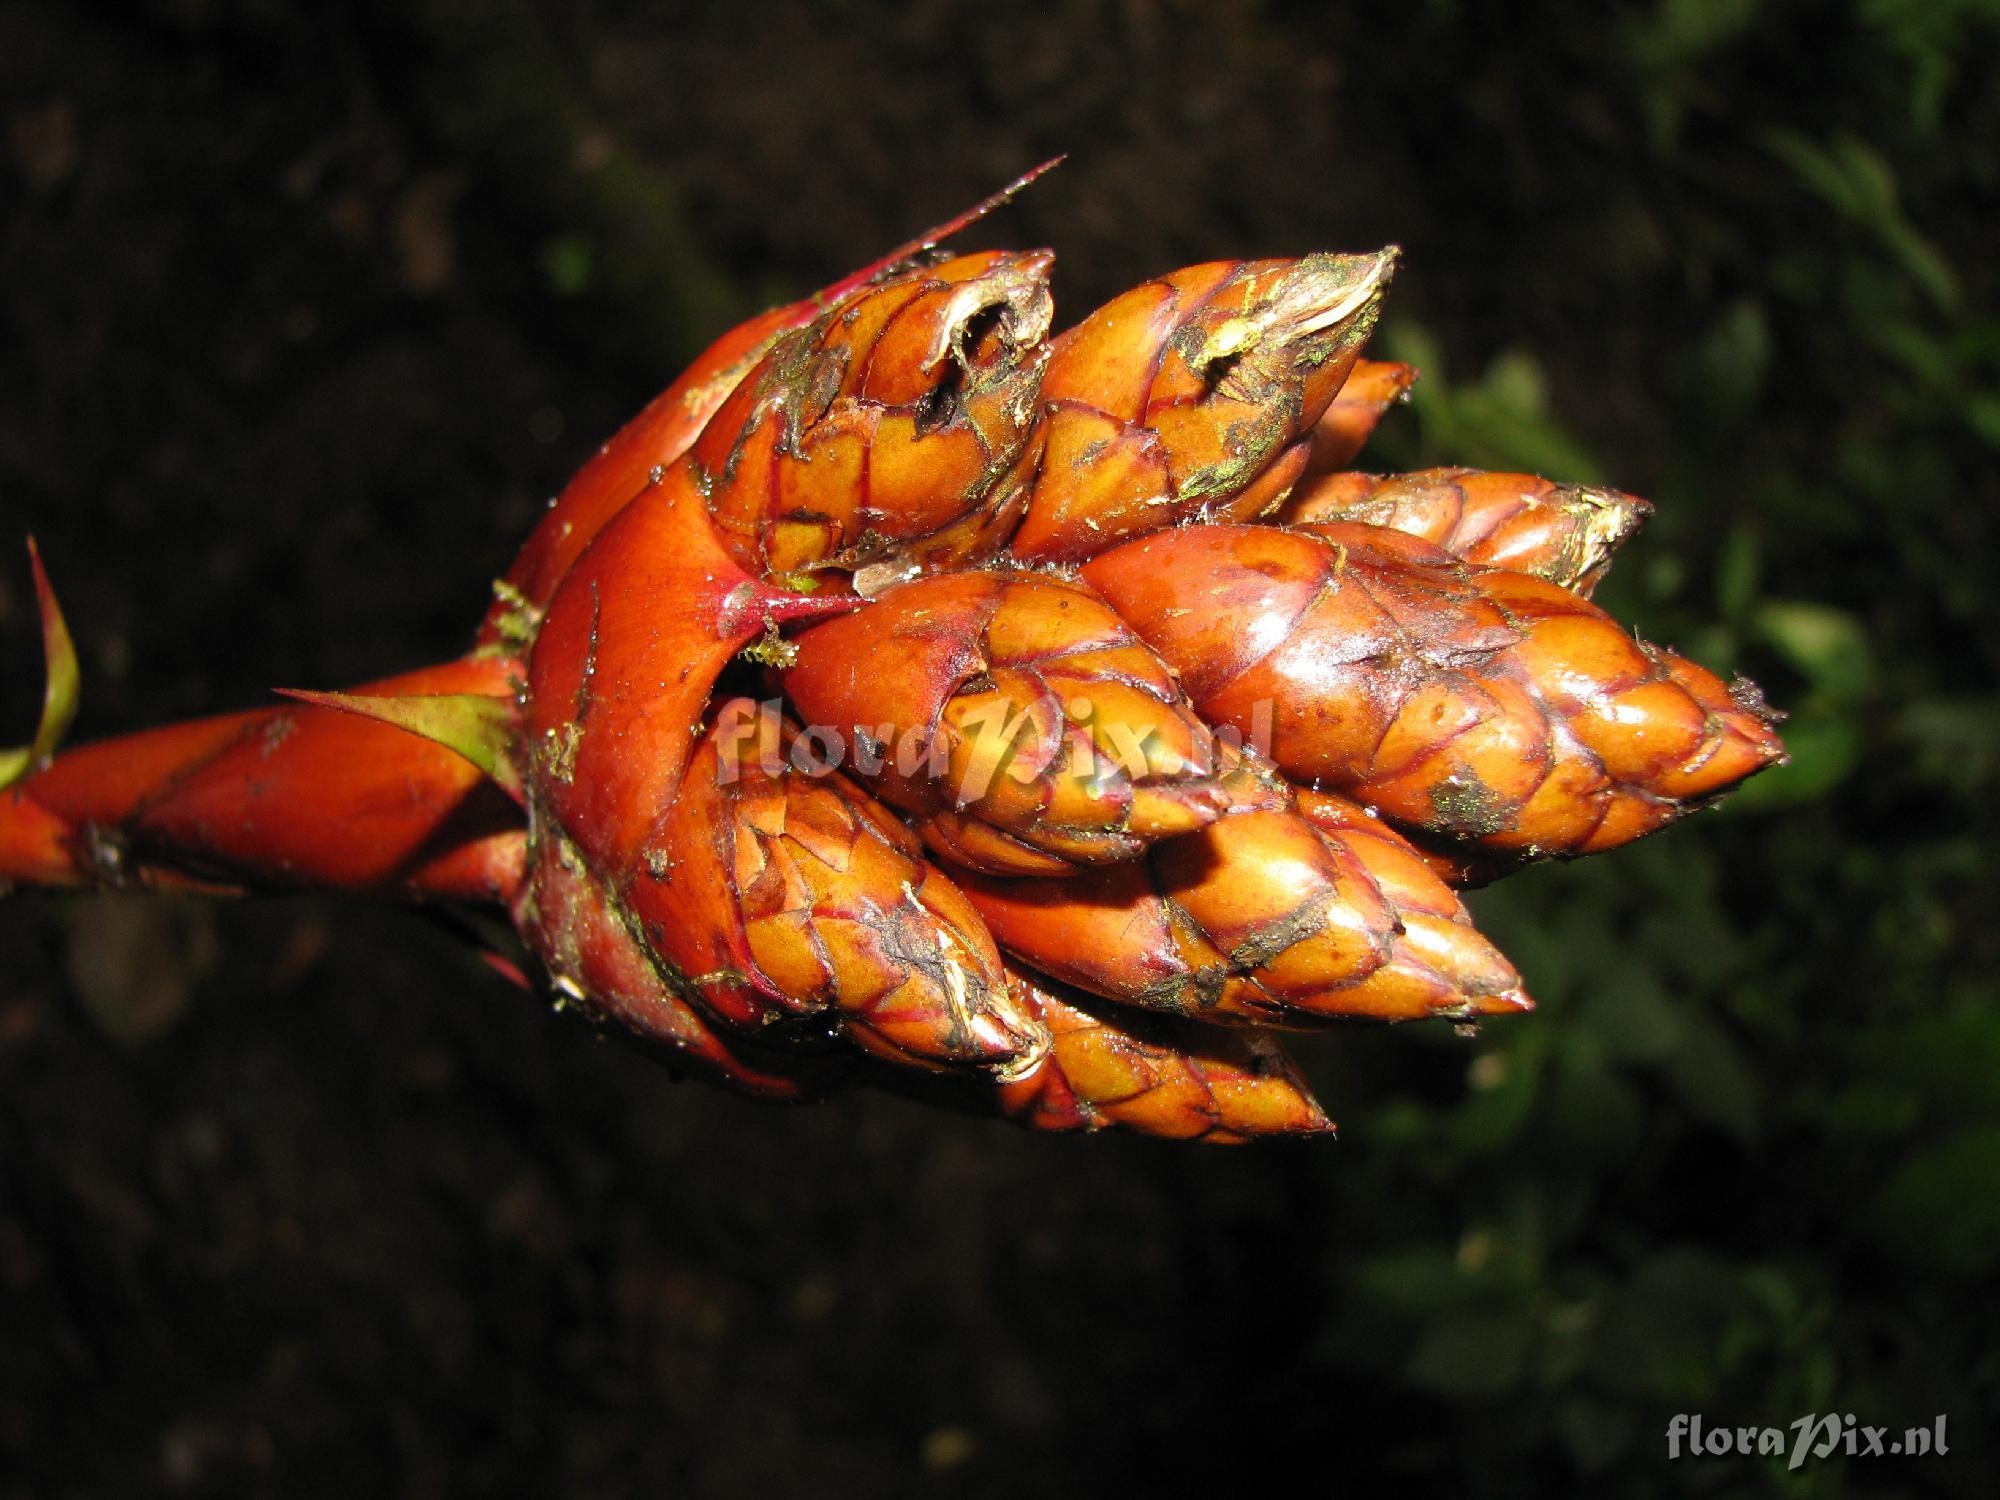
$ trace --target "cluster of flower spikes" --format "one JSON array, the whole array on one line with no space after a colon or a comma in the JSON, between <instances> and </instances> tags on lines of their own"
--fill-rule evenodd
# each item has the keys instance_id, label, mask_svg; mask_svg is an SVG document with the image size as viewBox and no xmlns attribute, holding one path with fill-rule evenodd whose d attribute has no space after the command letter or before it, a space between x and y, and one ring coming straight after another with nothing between
<instances>
[{"instance_id":1,"label":"cluster of flower spikes","mask_svg":"<svg viewBox=\"0 0 2000 1500\"><path fill-rule=\"evenodd\" d=\"M526 762L535 851L516 917L567 990L726 1083L787 1099L869 1079L1060 1130L1108 1127L1215 1142L1326 1131L1330 1122L1270 1033L1354 1018L1471 1020L1530 1008L1518 974L1475 927L1456 889L1540 858L1596 852L1652 831L1782 755L1756 693L1628 635L1586 597L1647 506L1615 492L1454 469L1387 479L1349 471L1359 446L1416 372L1359 359L1394 263L1391 253L1199 265L1148 282L1051 338L1047 253L921 258L848 290L732 368L701 432L582 548L528 620Z\"/></svg>"},{"instance_id":2,"label":"cluster of flower spikes","mask_svg":"<svg viewBox=\"0 0 2000 1500\"><path fill-rule=\"evenodd\" d=\"M1220 1142L1328 1132L1330 1121L1272 1035L1360 1018L1472 1020L1531 1008L1519 975L1474 925L1458 891L1540 859L1599 852L1654 830L1783 757L1759 695L1626 633L1587 596L1648 507L1618 492L1456 469L1387 478L1352 471L1360 446L1417 372L1360 358L1393 267L1392 253L1198 265L1146 282L1053 337L1047 252L945 256L925 248L731 330L578 472L527 544L468 658L341 696L163 729L50 758L63 714L0 771L0 878L55 884L303 884L502 904L560 995L688 1072L776 1101L870 1082L1053 1131L1105 1128ZM56 703L61 622L37 563Z\"/></svg>"}]
</instances>

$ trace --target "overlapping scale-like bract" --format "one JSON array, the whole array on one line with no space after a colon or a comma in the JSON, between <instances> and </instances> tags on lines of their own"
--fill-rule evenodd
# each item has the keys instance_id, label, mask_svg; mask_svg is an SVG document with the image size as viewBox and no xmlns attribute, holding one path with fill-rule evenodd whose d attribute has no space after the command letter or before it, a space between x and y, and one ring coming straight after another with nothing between
<instances>
[{"instance_id":1,"label":"overlapping scale-like bract","mask_svg":"<svg viewBox=\"0 0 2000 1500\"><path fill-rule=\"evenodd\" d=\"M1653 508L1637 497L1606 489L1554 483L1534 475L1453 468L1390 476L1346 472L1310 479L1296 489L1273 518L1288 524L1353 522L1390 529L1428 540L1458 559L1483 566L1506 568L1542 578L1587 596L1609 566L1613 553L1641 527Z\"/></svg>"},{"instance_id":2,"label":"overlapping scale-like bract","mask_svg":"<svg viewBox=\"0 0 2000 1500\"><path fill-rule=\"evenodd\" d=\"M1114 542L1195 518L1239 519L1260 515L1278 502L1304 469L1312 447L1311 432L1344 384L1375 321L1395 256L1386 250L1378 255L1309 257L1295 261L1224 262L1185 268L1115 299L1058 340L1041 381L1037 463L1024 517L1009 546L1014 556L1032 562L1076 563Z\"/></svg>"},{"instance_id":3,"label":"overlapping scale-like bract","mask_svg":"<svg viewBox=\"0 0 2000 1500\"><path fill-rule=\"evenodd\" d=\"M926 841L959 864L991 873L1045 875L1130 858L1155 840L1201 828L1228 809L1231 800L1214 771L1209 734L1158 657L1102 601L1078 584L1018 569L921 578L883 593L867 609L803 633L780 681L804 721L834 730L882 798L917 818Z\"/></svg>"},{"instance_id":4,"label":"overlapping scale-like bract","mask_svg":"<svg viewBox=\"0 0 2000 1500\"><path fill-rule=\"evenodd\" d=\"M1044 1131L1091 1131L1110 1127L1161 1138L1229 1144L1261 1138L1329 1134L1334 1127L1276 1041L1258 1032L1220 1029L1122 1008L1048 982L1022 977L1016 983L1051 1034L1052 1044L1040 1063L1020 1077L997 1087L1000 1112L1022 1124Z\"/></svg>"},{"instance_id":5,"label":"overlapping scale-like bract","mask_svg":"<svg viewBox=\"0 0 2000 1500\"><path fill-rule=\"evenodd\" d=\"M793 737L772 711L741 698L724 702L689 765L678 799L649 841L624 903L655 952L673 966L680 989L723 1024L752 1033L803 1018L825 1018L877 1057L923 1066L1021 1067L1040 1054L1047 1034L1014 996L987 929L959 891L923 857L920 844L894 816L839 773L805 774L788 759Z\"/></svg>"},{"instance_id":6,"label":"overlapping scale-like bract","mask_svg":"<svg viewBox=\"0 0 2000 1500\"><path fill-rule=\"evenodd\" d=\"M980 254L908 269L851 292L807 327L782 336L715 415L690 450L723 542L744 570L773 580L822 570L951 565L986 556L1003 544L1025 498L1013 470L1030 431L1051 312L1048 252Z\"/></svg>"},{"instance_id":7,"label":"overlapping scale-like bract","mask_svg":"<svg viewBox=\"0 0 2000 1500\"><path fill-rule=\"evenodd\" d=\"M1267 527L1194 527L1143 540L1098 557L1083 574L1176 669L1197 709L1214 722L1270 725L1270 755L1287 774L1309 785L1341 791L1414 828L1525 858L1609 849L1653 830L1780 758L1782 750L1755 690L1732 689L1684 658L1629 636L1601 610L1555 584L1507 570L1470 568L1413 537L1350 523L1296 531Z\"/></svg>"}]
</instances>

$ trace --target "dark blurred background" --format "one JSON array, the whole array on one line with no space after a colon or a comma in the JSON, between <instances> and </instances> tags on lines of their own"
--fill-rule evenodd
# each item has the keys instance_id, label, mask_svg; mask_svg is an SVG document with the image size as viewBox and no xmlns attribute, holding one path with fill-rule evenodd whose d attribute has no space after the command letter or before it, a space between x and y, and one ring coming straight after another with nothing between
<instances>
[{"instance_id":1,"label":"dark blurred background","mask_svg":"<svg viewBox=\"0 0 2000 1500\"><path fill-rule=\"evenodd\" d=\"M970 242L1053 244L1069 316L1157 271L1199 259L1402 243L1407 252L1380 347L1428 371L1367 458L1373 468L1466 462L1618 483L1660 507L1599 598L1648 636L1759 679L1787 710L1794 761L1727 807L1600 861L1528 872L1474 902L1542 1000L1538 1016L1462 1039L1443 1027L1345 1033L1300 1048L1344 1133L1336 1146L1230 1152L1026 1135L871 1095L777 1113L688 1086L517 995L411 914L287 899L236 905L15 895L0 905L0 1495L1173 1494L1280 1482L1355 1494L1994 1494L2000 1200L1996 450L2000 450L2000 58L1992 0L1664 0L1632 7L1167 3L662 6L429 0L296 9L268 0L165 0L116 8L7 0L0 13L0 543L38 533L84 653L86 736L263 698L271 684L339 685L455 652L546 495L705 340L750 310L825 282L1058 151L1071 160ZM1834 1411L1897 1430L1949 1414L1949 1459L1665 1460L1669 1415L1762 1426ZM41 687L25 565L0 566L0 740L24 737Z\"/></svg>"}]
</instances>

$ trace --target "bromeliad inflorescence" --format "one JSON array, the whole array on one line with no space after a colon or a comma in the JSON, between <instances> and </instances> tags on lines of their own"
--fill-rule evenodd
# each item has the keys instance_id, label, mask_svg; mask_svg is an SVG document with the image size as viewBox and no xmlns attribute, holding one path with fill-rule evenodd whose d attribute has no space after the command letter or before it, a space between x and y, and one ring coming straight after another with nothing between
<instances>
[{"instance_id":1,"label":"bromeliad inflorescence","mask_svg":"<svg viewBox=\"0 0 2000 1500\"><path fill-rule=\"evenodd\" d=\"M557 992L691 1072L773 1100L877 1081L1054 1130L1110 1127L1223 1142L1331 1128L1270 1033L1359 1017L1476 1019L1530 1008L1520 976L1474 926L1456 890L1540 859L1599 852L1651 832L1782 758L1759 695L1622 631L1587 595L1648 508L1630 495L1460 469L1382 478L1349 467L1414 370L1360 359L1394 266L1393 252L1193 266L1149 282L1053 337L1048 252L945 255L934 246L992 203L810 298L728 332L579 471L529 540L467 656L390 680L55 753L75 703L74 653L37 558L50 691L34 743L0 759L0 880L57 885L333 889L501 907Z\"/></svg>"}]
</instances>

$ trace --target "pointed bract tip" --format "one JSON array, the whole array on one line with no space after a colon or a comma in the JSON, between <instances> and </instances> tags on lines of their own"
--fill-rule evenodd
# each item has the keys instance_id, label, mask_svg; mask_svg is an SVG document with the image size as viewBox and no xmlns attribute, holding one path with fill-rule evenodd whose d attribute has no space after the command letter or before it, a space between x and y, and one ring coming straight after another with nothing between
<instances>
[{"instance_id":1,"label":"pointed bract tip","mask_svg":"<svg viewBox=\"0 0 2000 1500\"><path fill-rule=\"evenodd\" d=\"M1479 996L1473 1002L1473 1007L1480 1015L1497 1015L1526 1013L1536 1009L1536 1003L1523 989L1516 988Z\"/></svg>"},{"instance_id":2,"label":"pointed bract tip","mask_svg":"<svg viewBox=\"0 0 2000 1500\"><path fill-rule=\"evenodd\" d=\"M917 249L929 249L1006 204L1037 180L1063 163L1067 158L1067 152L1049 159L1023 173L997 191L946 223L929 231L917 245Z\"/></svg>"},{"instance_id":3,"label":"pointed bract tip","mask_svg":"<svg viewBox=\"0 0 2000 1500\"><path fill-rule=\"evenodd\" d=\"M1375 253L1329 257L1336 270L1331 289L1336 293L1326 308L1302 325L1302 331L1315 331L1356 318L1381 298L1394 275L1401 248L1391 244Z\"/></svg>"},{"instance_id":4,"label":"pointed bract tip","mask_svg":"<svg viewBox=\"0 0 2000 1500\"><path fill-rule=\"evenodd\" d=\"M281 695L309 705L359 715L426 739L458 754L492 780L515 801L525 803L525 794L517 758L518 708L512 698L477 694L397 695L356 694L277 688Z\"/></svg>"},{"instance_id":5,"label":"pointed bract tip","mask_svg":"<svg viewBox=\"0 0 2000 1500\"><path fill-rule=\"evenodd\" d=\"M1639 531L1654 512L1654 507L1642 498L1611 489L1580 485L1567 487L1566 495L1571 504L1579 507L1583 522L1585 544L1593 557L1606 558Z\"/></svg>"},{"instance_id":6,"label":"pointed bract tip","mask_svg":"<svg viewBox=\"0 0 2000 1500\"><path fill-rule=\"evenodd\" d=\"M80 668L74 643L34 538L29 536L27 544L43 640L45 688L41 714L34 737L28 746L0 751L0 790L5 788L53 758L74 721L80 700Z\"/></svg>"},{"instance_id":7,"label":"pointed bract tip","mask_svg":"<svg viewBox=\"0 0 2000 1500\"><path fill-rule=\"evenodd\" d=\"M922 256L1010 201L1029 186L1065 161L1066 153L1051 158L1029 170L970 208L898 246L883 257L830 287L819 295L829 303L851 290L905 265L916 257Z\"/></svg>"},{"instance_id":8,"label":"pointed bract tip","mask_svg":"<svg viewBox=\"0 0 2000 1500\"><path fill-rule=\"evenodd\" d=\"M720 640L779 625L819 619L856 610L870 601L853 595L819 595L775 590L753 580L745 580L724 596L716 616L715 635Z\"/></svg>"},{"instance_id":9,"label":"pointed bract tip","mask_svg":"<svg viewBox=\"0 0 2000 1500\"><path fill-rule=\"evenodd\" d=\"M1277 352L1327 337L1365 337L1372 327L1394 268L1396 249L1390 246L1380 251L1355 254L1317 253L1291 263L1284 272L1260 287L1249 308L1214 324L1191 363L1204 366L1243 356L1262 348Z\"/></svg>"},{"instance_id":10,"label":"pointed bract tip","mask_svg":"<svg viewBox=\"0 0 2000 1500\"><path fill-rule=\"evenodd\" d=\"M536 987L519 965L509 958L491 951L481 950L475 956L483 964L506 981L531 994L535 992Z\"/></svg>"}]
</instances>

